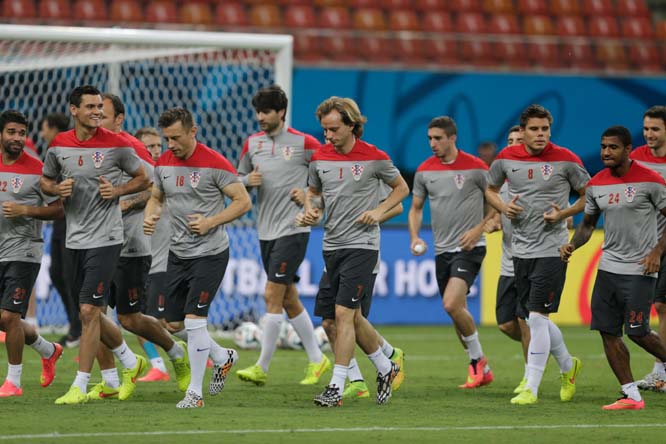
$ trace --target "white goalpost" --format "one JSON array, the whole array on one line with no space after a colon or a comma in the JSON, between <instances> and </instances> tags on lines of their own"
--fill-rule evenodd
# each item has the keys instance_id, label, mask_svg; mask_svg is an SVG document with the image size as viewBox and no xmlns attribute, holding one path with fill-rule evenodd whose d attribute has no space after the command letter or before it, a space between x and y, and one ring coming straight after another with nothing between
<instances>
[{"instance_id":1,"label":"white goalpost","mask_svg":"<svg viewBox=\"0 0 666 444\"><path fill-rule=\"evenodd\" d=\"M132 133L144 126L156 126L160 113L169 107L182 106L192 111L199 130L198 140L221 152L236 166L244 139L258 129L250 99L261 88L275 83L280 85L291 99L293 58L293 37L286 35L203 32L161 30L4 25L0 27L0 110L16 109L26 114L31 122L30 135L39 148L46 149L38 137L40 120L49 113L58 112L68 114L67 94L76 86L91 84L106 92L111 92L121 97L126 107L125 130ZM210 309L210 322L219 328L230 328L247 319L256 320L263 312L264 277L254 225L254 216L250 214L230 227L231 259L222 287ZM66 324L66 316L55 289L39 292L38 317L41 325L53 327Z\"/></svg>"}]
</instances>

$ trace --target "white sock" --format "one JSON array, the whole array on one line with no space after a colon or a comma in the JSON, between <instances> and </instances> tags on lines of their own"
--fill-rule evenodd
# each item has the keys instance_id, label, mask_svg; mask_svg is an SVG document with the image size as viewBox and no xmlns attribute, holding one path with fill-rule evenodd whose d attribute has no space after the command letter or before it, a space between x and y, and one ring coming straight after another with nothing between
<instances>
[{"instance_id":1,"label":"white sock","mask_svg":"<svg viewBox=\"0 0 666 444\"><path fill-rule=\"evenodd\" d=\"M101 370L101 374L103 379L107 386L112 388L116 388L120 387L120 381L117 369L115 367L110 369Z\"/></svg>"},{"instance_id":2,"label":"white sock","mask_svg":"<svg viewBox=\"0 0 666 444\"><path fill-rule=\"evenodd\" d=\"M524 367L524 374L523 379L527 379L528 375L529 368L528 367L527 362Z\"/></svg>"},{"instance_id":3,"label":"white sock","mask_svg":"<svg viewBox=\"0 0 666 444\"><path fill-rule=\"evenodd\" d=\"M184 327L183 329L172 333L172 335L176 337L181 340L186 342L188 338L186 329Z\"/></svg>"},{"instance_id":4,"label":"white sock","mask_svg":"<svg viewBox=\"0 0 666 444\"><path fill-rule=\"evenodd\" d=\"M630 399L637 401L641 401L643 399L642 398L638 389L634 381L630 383L621 386L622 390L623 393L627 395Z\"/></svg>"},{"instance_id":5,"label":"white sock","mask_svg":"<svg viewBox=\"0 0 666 444\"><path fill-rule=\"evenodd\" d=\"M381 348L379 348L374 352L367 355L370 360L376 368L379 374L384 375L388 373L391 369L391 362L382 352Z\"/></svg>"},{"instance_id":6,"label":"white sock","mask_svg":"<svg viewBox=\"0 0 666 444\"><path fill-rule=\"evenodd\" d=\"M342 394L345 381L347 377L348 370L348 366L338 365L334 365L332 378L329 385L335 385L337 388L340 394Z\"/></svg>"},{"instance_id":7,"label":"white sock","mask_svg":"<svg viewBox=\"0 0 666 444\"><path fill-rule=\"evenodd\" d=\"M529 324L531 336L528 352L528 373L527 388L531 389L532 393L537 396L540 383L548 360L550 348L550 338L547 318L537 313L530 313L529 318Z\"/></svg>"},{"instance_id":8,"label":"white sock","mask_svg":"<svg viewBox=\"0 0 666 444\"><path fill-rule=\"evenodd\" d=\"M167 373L167 370L164 361L161 357L157 357L159 358L153 358L150 360L151 364L152 367L157 369L163 373Z\"/></svg>"},{"instance_id":9,"label":"white sock","mask_svg":"<svg viewBox=\"0 0 666 444\"><path fill-rule=\"evenodd\" d=\"M478 332L476 331L471 335L466 337L461 335L462 340L464 341L467 346L467 349L471 360L478 360L482 358L483 354L480 342L478 338Z\"/></svg>"},{"instance_id":10,"label":"white sock","mask_svg":"<svg viewBox=\"0 0 666 444\"><path fill-rule=\"evenodd\" d=\"M48 358L52 356L55 351L55 347L54 344L46 340L39 334L37 340L33 343L28 345L39 353L42 358Z\"/></svg>"},{"instance_id":11,"label":"white sock","mask_svg":"<svg viewBox=\"0 0 666 444\"><path fill-rule=\"evenodd\" d=\"M127 345L123 339L121 346L111 350L116 357L120 361L124 368L134 368L137 363L137 358L136 356Z\"/></svg>"},{"instance_id":12,"label":"white sock","mask_svg":"<svg viewBox=\"0 0 666 444\"><path fill-rule=\"evenodd\" d=\"M666 363L663 363L658 361L654 363L653 370L652 372L657 374L663 377L666 377Z\"/></svg>"},{"instance_id":13,"label":"white sock","mask_svg":"<svg viewBox=\"0 0 666 444\"><path fill-rule=\"evenodd\" d=\"M213 338L209 336L210 338L210 347L211 347L209 355L212 360L215 364L224 364L227 360L229 356L227 348L223 347L216 342Z\"/></svg>"},{"instance_id":14,"label":"white sock","mask_svg":"<svg viewBox=\"0 0 666 444\"><path fill-rule=\"evenodd\" d=\"M184 355L184 351L182 347L177 343L175 342L170 350L167 350L167 354L170 360L181 359Z\"/></svg>"},{"instance_id":15,"label":"white sock","mask_svg":"<svg viewBox=\"0 0 666 444\"><path fill-rule=\"evenodd\" d=\"M188 339L187 343L191 372L191 380L188 389L194 392L199 396L203 396L202 391L203 379L206 367L206 363L210 350L210 337L206 328L207 323L206 319L193 319L185 318L185 325L188 335Z\"/></svg>"},{"instance_id":16,"label":"white sock","mask_svg":"<svg viewBox=\"0 0 666 444\"><path fill-rule=\"evenodd\" d=\"M17 387L21 387L22 364L16 365L8 364L8 369L7 380L11 382Z\"/></svg>"},{"instance_id":17,"label":"white sock","mask_svg":"<svg viewBox=\"0 0 666 444\"><path fill-rule=\"evenodd\" d=\"M382 345L381 348L383 353L386 357L390 359L393 355L394 351L394 347L383 337L380 336L382 341Z\"/></svg>"},{"instance_id":18,"label":"white sock","mask_svg":"<svg viewBox=\"0 0 666 444\"><path fill-rule=\"evenodd\" d=\"M362 381L364 380L357 362L355 358L352 358L349 363L348 372L347 376L350 382Z\"/></svg>"},{"instance_id":19,"label":"white sock","mask_svg":"<svg viewBox=\"0 0 666 444\"><path fill-rule=\"evenodd\" d=\"M300 338L308 357L309 362L314 362L319 363L324 358L317 342L314 332L314 328L310 317L307 311L303 310L300 314L289 320Z\"/></svg>"},{"instance_id":20,"label":"white sock","mask_svg":"<svg viewBox=\"0 0 666 444\"><path fill-rule=\"evenodd\" d=\"M260 356L257 363L263 370L264 372L268 372L269 367L272 356L276 348L281 324L283 320L283 314L267 313L264 317L264 323Z\"/></svg>"},{"instance_id":21,"label":"white sock","mask_svg":"<svg viewBox=\"0 0 666 444\"><path fill-rule=\"evenodd\" d=\"M87 386L89 382L91 375L90 373L80 372L82 371L77 371L77 373L74 381L72 385L77 387L80 389L81 393L86 394L87 392Z\"/></svg>"},{"instance_id":22,"label":"white sock","mask_svg":"<svg viewBox=\"0 0 666 444\"><path fill-rule=\"evenodd\" d=\"M550 339L550 352L557 361L562 373L568 372L573 366L571 356L564 342L562 334L559 328L554 324L552 320L548 319L548 327Z\"/></svg>"}]
</instances>

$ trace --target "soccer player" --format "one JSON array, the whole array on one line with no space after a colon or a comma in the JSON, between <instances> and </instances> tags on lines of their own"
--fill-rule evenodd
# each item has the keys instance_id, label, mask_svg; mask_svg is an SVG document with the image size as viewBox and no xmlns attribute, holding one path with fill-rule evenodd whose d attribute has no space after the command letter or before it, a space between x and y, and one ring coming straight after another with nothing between
<instances>
[{"instance_id":1,"label":"soccer player","mask_svg":"<svg viewBox=\"0 0 666 444\"><path fill-rule=\"evenodd\" d=\"M486 142L482 142L477 148L477 154L479 159L480 159L489 167L496 156L497 149L497 145L493 142L488 141Z\"/></svg>"},{"instance_id":2,"label":"soccer player","mask_svg":"<svg viewBox=\"0 0 666 444\"><path fill-rule=\"evenodd\" d=\"M100 91L92 85L76 87L69 96L69 109L75 124L75 129L60 133L53 140L47 152L40 186L45 194L63 198L67 224L66 235L66 248L73 264L71 289L79 298L82 327L79 356L79 369L73 384L67 393L56 400L56 404L78 404L87 402L86 392L95 355L101 340L123 364L123 382L119 390L119 400L127 399L134 392L136 379L142 375L146 367L145 357L135 355L123 340L120 330L102 311L123 243L122 217L118 197L145 190L151 183L140 160L126 138L100 127L103 114L103 101ZM132 176L128 182L120 182L123 172Z\"/></svg>"},{"instance_id":3,"label":"soccer player","mask_svg":"<svg viewBox=\"0 0 666 444\"><path fill-rule=\"evenodd\" d=\"M430 120L427 133L433 155L420 165L414 178L413 197L408 219L411 253L416 256L424 254L427 248L425 242L419 237L425 200L429 198L432 214L432 224L435 240L437 281L444 308L453 321L456 331L470 359L467 380L460 388L475 388L492 383L493 376L481 346L473 317L467 308L467 295L478 273L486 253L484 227L494 211L484 218L484 194L487 184L487 166L483 161L460 150L456 147L457 129L454 120L447 116L441 116Z\"/></svg>"},{"instance_id":4,"label":"soccer player","mask_svg":"<svg viewBox=\"0 0 666 444\"><path fill-rule=\"evenodd\" d=\"M313 204L313 198L322 199L326 214L323 254L331 285L331 292L335 297L336 338L335 343L335 365L331 381L324 391L314 399L315 404L322 406L341 406L343 390L355 344L358 343L377 369L377 404L385 404L393 394L391 384L400 369L383 354L372 325L361 315L362 300L370 294L372 272L377 262L379 245L379 222L385 213L400 203L410 193L407 185L387 155L372 145L360 140L366 120L353 100L348 98L330 97L319 105L316 112L328 143L314 154L309 169L308 189L305 202L303 222L307 224L317 223L321 210ZM385 200L379 203L378 188L381 181L393 189Z\"/></svg>"},{"instance_id":5,"label":"soccer player","mask_svg":"<svg viewBox=\"0 0 666 444\"><path fill-rule=\"evenodd\" d=\"M216 395L223 389L229 371L238 358L236 350L223 348L212 339L207 330L208 311L223 278L229 259L229 239L224 225L240 217L251 209L251 201L234 168L222 155L196 140L197 128L189 111L183 108L170 108L159 117L159 125L169 150L159 158L155 171L155 181L151 197L145 210L144 227L145 234L153 234L164 202L169 206L171 221L171 241L167 267L166 302L165 318L169 323L170 330L180 337L186 334L191 373L191 379L184 398L176 405L179 409L204 407L202 386L207 357L211 357L214 363L209 389L210 395ZM225 196L232 201L225 209Z\"/></svg>"},{"instance_id":6,"label":"soccer player","mask_svg":"<svg viewBox=\"0 0 666 444\"><path fill-rule=\"evenodd\" d=\"M8 360L8 371L6 379L0 388L0 397L22 396L23 392L21 385L22 361L24 343L28 344L41 355L43 365L41 383L43 387L50 385L55 376L55 363L62 353L62 346L48 342L38 334L35 326L23 320L28 306L28 301L39 270L43 249L43 241L41 237L42 221L62 217L63 209L60 199L45 196L38 185L43 163L24 151L27 134L28 120L22 113L9 109L0 114L0 202L2 209L0 216L0 329L6 333L6 345Z\"/></svg>"},{"instance_id":7,"label":"soccer player","mask_svg":"<svg viewBox=\"0 0 666 444\"><path fill-rule=\"evenodd\" d=\"M622 330L635 343L662 362L666 362L666 348L657 334L652 332L649 325L651 303L654 296L657 274L660 267L660 257L666 247L666 236L662 230L658 241L656 212L666 216L666 183L658 173L630 159L632 144L629 130L618 125L607 129L601 136L601 158L606 168L594 176L589 182L586 194L585 216L582 222L577 228L570 242L560 248L561 259L567 262L574 251L589 240L600 216L603 212L604 242L591 302L592 320L590 329L599 331L608 362L621 385L621 397L614 403L603 406L603 410L636 410L644 408L644 403L631 373L629 351L622 340Z\"/></svg>"},{"instance_id":8,"label":"soccer player","mask_svg":"<svg viewBox=\"0 0 666 444\"><path fill-rule=\"evenodd\" d=\"M257 229L267 281L264 296L266 306L260 356L255 365L236 371L237 376L242 380L261 385L265 384L271 359L276 347L284 310L302 341L309 362L300 384L307 385L316 384L321 376L331 368L330 360L321 352L314 334L314 328L308 312L304 308L298 296L296 285L299 279L296 273L305 255L311 227L296 226L294 220L300 209L295 195L301 192L307 186L308 165L313 154L320 146L319 142L313 137L286 126L284 121L289 101L280 86L274 85L260 90L253 98L252 103L262 132L251 135L245 142L240 159L238 169L243 184L258 191L257 204L258 208Z\"/></svg>"},{"instance_id":9,"label":"soccer player","mask_svg":"<svg viewBox=\"0 0 666 444\"><path fill-rule=\"evenodd\" d=\"M662 177L666 177L666 106L654 106L645 111L643 118L643 134L646 144L638 147L630 153L630 159L635 160L658 173ZM658 333L662 343L666 346L666 254L661 259L657 281L654 302L654 306L657 313L659 322ZM666 373L664 369L665 362L656 361L651 372L641 380L637 381L637 385L640 389L649 390L654 390L666 384ZM658 233L662 233L666 227L666 218L658 214Z\"/></svg>"},{"instance_id":10,"label":"soccer player","mask_svg":"<svg viewBox=\"0 0 666 444\"><path fill-rule=\"evenodd\" d=\"M566 264L559 259L559 248L568 238L566 218L583 211L585 200L581 198L567 208L570 190L574 189L583 197L589 177L579 157L567 149L556 145L550 141L553 117L550 112L540 105L530 105L519 115L524 143L503 149L490 167L486 198L493 207L513 221L512 246L516 287L521 308L527 312L530 335L527 382L524 390L511 399L511 403L521 405L537 403L538 390L549 355L554 356L561 370L560 400L570 402L576 391L575 381L582 366L580 359L571 356L565 344L560 330L549 318L550 313L557 313L566 273ZM498 192L506 180L512 200L505 204Z\"/></svg>"},{"instance_id":11,"label":"soccer player","mask_svg":"<svg viewBox=\"0 0 666 444\"><path fill-rule=\"evenodd\" d=\"M120 207L122 212L123 234L124 240L117 266L112 279L108 305L115 308L121 325L127 330L152 341L164 349L173 363L179 390L185 391L189 383L189 368L185 342L175 342L161 323L154 317L144 315L141 311L146 298L145 292L148 273L151 266L151 238L143 233L143 210L147 201L150 197L150 190L120 197ZM125 137L138 155L152 182L154 164L151 155L141 142L129 134L122 131L125 114L125 108L121 99L115 94L103 94L103 114L101 127ZM112 399L118 395L120 383L113 356L105 346L101 345L97 355L102 375L103 381L95 385L87 394L89 400ZM129 180L129 175L123 175L122 180Z\"/></svg>"},{"instance_id":12,"label":"soccer player","mask_svg":"<svg viewBox=\"0 0 666 444\"><path fill-rule=\"evenodd\" d=\"M163 142L161 136L156 128L150 127L145 127L136 131L134 136L145 145L151 155L152 159L156 162L162 154Z\"/></svg>"}]
</instances>

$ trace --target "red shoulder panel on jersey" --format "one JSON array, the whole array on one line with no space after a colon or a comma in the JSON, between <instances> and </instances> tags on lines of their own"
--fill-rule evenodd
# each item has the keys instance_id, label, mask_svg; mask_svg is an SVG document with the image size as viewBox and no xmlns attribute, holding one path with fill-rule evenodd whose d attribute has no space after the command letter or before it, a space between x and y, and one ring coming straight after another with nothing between
<instances>
[{"instance_id":1,"label":"red shoulder panel on jersey","mask_svg":"<svg viewBox=\"0 0 666 444\"><path fill-rule=\"evenodd\" d=\"M1 155L0 157L0 172L21 174L36 175L42 176L43 163L38 159L30 155L24 151L13 165L5 165L2 161Z\"/></svg>"},{"instance_id":2,"label":"red shoulder panel on jersey","mask_svg":"<svg viewBox=\"0 0 666 444\"><path fill-rule=\"evenodd\" d=\"M351 151L347 154L341 154L336 151L332 144L327 144L323 146L313 154L312 161L368 161L391 160L387 154L376 147L358 139Z\"/></svg>"},{"instance_id":3,"label":"red shoulder panel on jersey","mask_svg":"<svg viewBox=\"0 0 666 444\"><path fill-rule=\"evenodd\" d=\"M607 167L598 173L589 181L588 186L594 186L613 185L627 183L657 183L666 186L666 183L660 175L654 171L642 165L638 162L633 162L629 170L624 176L620 177L613 176Z\"/></svg>"},{"instance_id":4,"label":"red shoulder panel on jersey","mask_svg":"<svg viewBox=\"0 0 666 444\"><path fill-rule=\"evenodd\" d=\"M265 131L261 131L251 135L245 140L242 151L240 155L239 160L242 159L249 149L249 142L251 138L265 135Z\"/></svg>"},{"instance_id":5,"label":"red shoulder panel on jersey","mask_svg":"<svg viewBox=\"0 0 666 444\"><path fill-rule=\"evenodd\" d=\"M157 166L189 167L190 168L209 168L225 170L237 176L237 171L229 161L220 153L206 146L201 143L197 143L194 152L190 158L186 160L178 159L171 151L167 151L158 159Z\"/></svg>"},{"instance_id":6,"label":"red shoulder panel on jersey","mask_svg":"<svg viewBox=\"0 0 666 444\"><path fill-rule=\"evenodd\" d=\"M459 150L459 153L454 162L449 164L442 163L438 157L434 155L424 161L417 169L417 171L443 171L464 170L481 169L487 172L488 166L482 160L477 157Z\"/></svg>"},{"instance_id":7,"label":"red shoulder panel on jersey","mask_svg":"<svg viewBox=\"0 0 666 444\"><path fill-rule=\"evenodd\" d=\"M496 158L515 161L534 162L572 162L583 166L581 159L575 154L567 148L561 147L549 142L544 149L539 155L535 156L527 152L523 144L508 146L500 151Z\"/></svg>"},{"instance_id":8,"label":"red shoulder panel on jersey","mask_svg":"<svg viewBox=\"0 0 666 444\"><path fill-rule=\"evenodd\" d=\"M641 161L649 163L666 163L666 157L658 157L654 156L650 148L646 145L643 145L636 148L630 152L630 158L632 159Z\"/></svg>"},{"instance_id":9,"label":"red shoulder panel on jersey","mask_svg":"<svg viewBox=\"0 0 666 444\"><path fill-rule=\"evenodd\" d=\"M155 164L150 153L144 144L138 139L132 135L126 132L119 133L126 138L130 143L139 157L141 159L152 165L156 165Z\"/></svg>"},{"instance_id":10,"label":"red shoulder panel on jersey","mask_svg":"<svg viewBox=\"0 0 666 444\"><path fill-rule=\"evenodd\" d=\"M104 128L98 127L93 137L85 141L80 141L76 136L75 129L62 132L56 135L49 147L63 147L80 148L103 149L124 148L131 147L126 138L120 134L117 134Z\"/></svg>"},{"instance_id":11,"label":"red shoulder panel on jersey","mask_svg":"<svg viewBox=\"0 0 666 444\"><path fill-rule=\"evenodd\" d=\"M290 127L291 128L287 128L287 132L296 135L304 137L304 150L315 150L319 148L321 144L316 138L310 135Z\"/></svg>"}]
</instances>

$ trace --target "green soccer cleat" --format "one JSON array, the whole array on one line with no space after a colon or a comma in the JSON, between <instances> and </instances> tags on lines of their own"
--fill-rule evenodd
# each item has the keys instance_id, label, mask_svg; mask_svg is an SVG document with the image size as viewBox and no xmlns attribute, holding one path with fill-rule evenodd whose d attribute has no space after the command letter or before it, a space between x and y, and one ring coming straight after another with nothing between
<instances>
[{"instance_id":1,"label":"green soccer cleat","mask_svg":"<svg viewBox=\"0 0 666 444\"><path fill-rule=\"evenodd\" d=\"M88 401L86 394L82 392L77 386L71 386L68 392L64 395L56 399L55 404L58 405L66 405L83 404Z\"/></svg>"},{"instance_id":2,"label":"green soccer cleat","mask_svg":"<svg viewBox=\"0 0 666 444\"><path fill-rule=\"evenodd\" d=\"M322 375L331 368L331 363L329 359L326 355L322 355L322 360L318 363L314 362L310 362L307 367L305 371L305 378L299 382L302 385L313 385L317 383Z\"/></svg>"},{"instance_id":3,"label":"green soccer cleat","mask_svg":"<svg viewBox=\"0 0 666 444\"><path fill-rule=\"evenodd\" d=\"M342 394L343 399L365 398L369 398L369 390L366 384L363 380L351 382L345 389Z\"/></svg>"},{"instance_id":4,"label":"green soccer cleat","mask_svg":"<svg viewBox=\"0 0 666 444\"><path fill-rule=\"evenodd\" d=\"M527 388L510 400L511 404L520 405L528 405L537 403L537 395L536 397L529 388Z\"/></svg>"},{"instance_id":5,"label":"green soccer cleat","mask_svg":"<svg viewBox=\"0 0 666 444\"><path fill-rule=\"evenodd\" d=\"M113 388L108 386L105 381L103 381L91 387L92 388L86 395L88 401L100 400L109 399L117 399L119 392L119 388Z\"/></svg>"},{"instance_id":6,"label":"green soccer cleat","mask_svg":"<svg viewBox=\"0 0 666 444\"><path fill-rule=\"evenodd\" d=\"M243 381L250 382L254 383L255 385L262 386L266 383L267 379L267 375L259 365L256 364L247 368L239 370L236 373L239 378Z\"/></svg>"},{"instance_id":7,"label":"green soccer cleat","mask_svg":"<svg viewBox=\"0 0 666 444\"><path fill-rule=\"evenodd\" d=\"M182 347L184 354L182 358L172 360L172 362L176 376L176 380L178 389L182 392L186 391L188 387L190 382L191 374L190 366L186 343L182 341L175 342Z\"/></svg>"},{"instance_id":8,"label":"green soccer cleat","mask_svg":"<svg viewBox=\"0 0 666 444\"><path fill-rule=\"evenodd\" d=\"M119 389L118 399L122 401L129 399L135 390L137 380L146 373L147 365L146 358L141 355L136 355L137 362L134 368L125 368L122 372L122 383Z\"/></svg>"},{"instance_id":9,"label":"green soccer cleat","mask_svg":"<svg viewBox=\"0 0 666 444\"><path fill-rule=\"evenodd\" d=\"M572 366L570 370L560 375L561 380L560 397L561 401L567 402L572 400L576 392L576 378L580 372L582 367L582 363L580 359L572 356Z\"/></svg>"},{"instance_id":10,"label":"green soccer cleat","mask_svg":"<svg viewBox=\"0 0 666 444\"><path fill-rule=\"evenodd\" d=\"M523 378L519 384L513 391L514 394L518 394L525 390L527 382L527 378Z\"/></svg>"},{"instance_id":11,"label":"green soccer cleat","mask_svg":"<svg viewBox=\"0 0 666 444\"><path fill-rule=\"evenodd\" d=\"M396 363L399 367L399 371L392 383L392 391L398 391L404 380L405 377L404 366L405 353L399 348L394 348L394 352L391 358L392 361Z\"/></svg>"}]
</instances>

